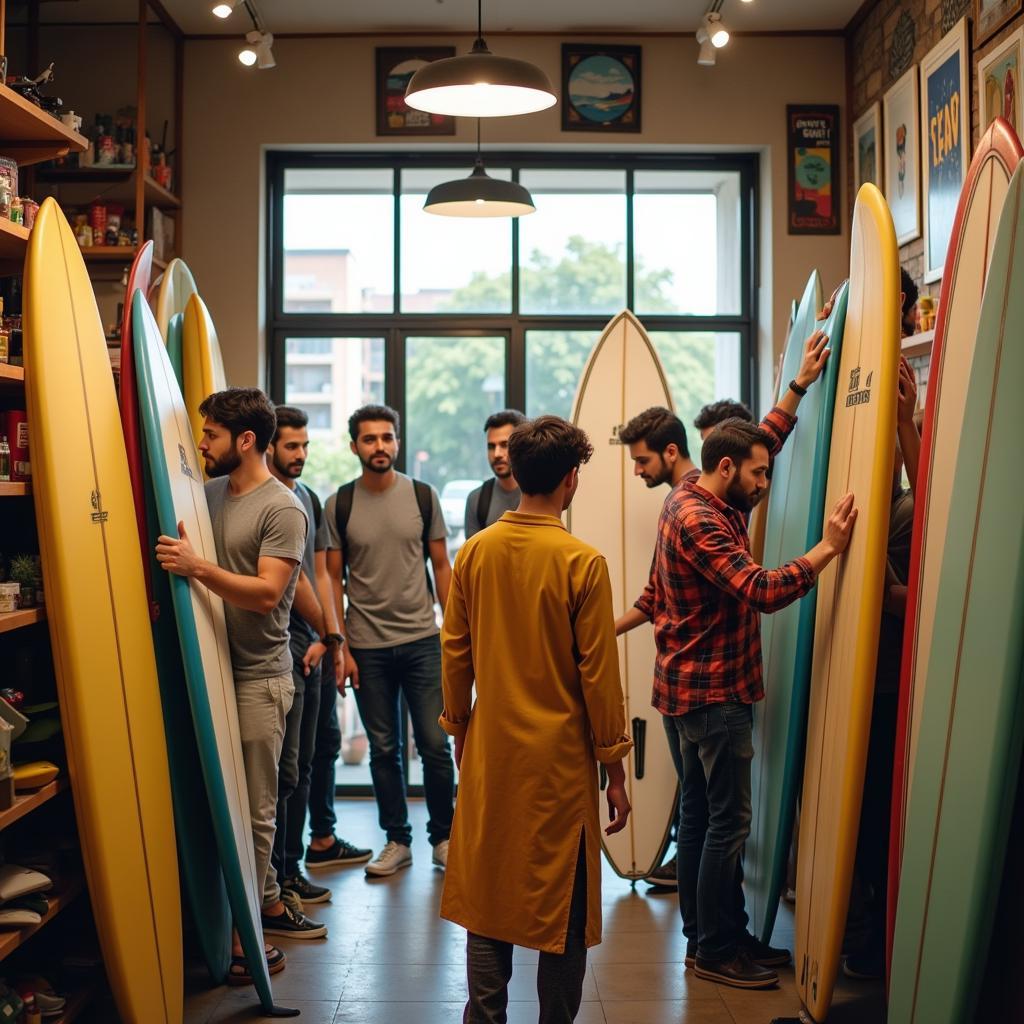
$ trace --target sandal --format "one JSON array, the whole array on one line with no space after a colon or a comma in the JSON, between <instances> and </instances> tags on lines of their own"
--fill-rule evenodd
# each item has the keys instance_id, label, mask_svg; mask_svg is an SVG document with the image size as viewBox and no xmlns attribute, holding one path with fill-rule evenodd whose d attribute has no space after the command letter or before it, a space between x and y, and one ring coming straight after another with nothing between
<instances>
[{"instance_id":1,"label":"sandal","mask_svg":"<svg viewBox=\"0 0 1024 1024\"><path fill-rule=\"evenodd\" d=\"M245 986L253 984L253 980L246 957L232 955L231 962L226 980L227 985L238 986ZM287 958L284 952L275 946L270 946L270 951L266 954L268 974L273 975L281 972L285 967Z\"/></svg>"}]
</instances>

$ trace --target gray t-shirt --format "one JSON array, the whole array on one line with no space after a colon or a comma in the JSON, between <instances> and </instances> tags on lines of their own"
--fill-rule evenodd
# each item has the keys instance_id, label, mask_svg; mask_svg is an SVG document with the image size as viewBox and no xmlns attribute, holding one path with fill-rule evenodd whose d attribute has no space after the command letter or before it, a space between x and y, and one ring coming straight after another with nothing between
<instances>
[{"instance_id":1,"label":"gray t-shirt","mask_svg":"<svg viewBox=\"0 0 1024 1024\"><path fill-rule=\"evenodd\" d=\"M292 493L299 499L306 513L309 529L307 533L301 567L315 590L316 587L315 552L325 550L327 545L327 527L322 513L319 526L317 526L314 505L309 489L301 481L297 481ZM305 636L311 641L319 638L319 633L304 619L297 613L293 606L290 617L290 628L293 633L298 632Z\"/></svg>"},{"instance_id":2,"label":"gray t-shirt","mask_svg":"<svg viewBox=\"0 0 1024 1024\"><path fill-rule=\"evenodd\" d=\"M299 565L302 561L307 531L307 519L301 503L287 487L272 477L253 490L237 497L229 494L227 476L208 481L205 485L219 564L226 570L240 575L257 576L259 557L277 557L293 560L296 564L282 599L270 613L263 614L246 610L225 601L224 608L232 663L236 682L259 680L289 674L292 667L288 629L289 617Z\"/></svg>"},{"instance_id":3,"label":"gray t-shirt","mask_svg":"<svg viewBox=\"0 0 1024 1024\"><path fill-rule=\"evenodd\" d=\"M348 566L346 625L346 637L351 648L379 649L415 641L438 633L432 599L427 587L422 546L422 522L411 478L396 473L396 482L387 490L379 494L369 491L357 479L346 531ZM336 521L336 493L325 502L324 515L328 529L328 549L338 550L342 548ZM431 541L446 538L446 529L437 493L432 489L432 518L429 535Z\"/></svg>"},{"instance_id":4,"label":"gray t-shirt","mask_svg":"<svg viewBox=\"0 0 1024 1024\"><path fill-rule=\"evenodd\" d=\"M521 496L521 490L517 487L510 491L504 490L495 480L485 519L482 523L477 516L479 497L483 484L470 493L467 499L464 521L465 538L467 540L484 528L493 524L507 511L515 511L518 507Z\"/></svg>"}]
</instances>

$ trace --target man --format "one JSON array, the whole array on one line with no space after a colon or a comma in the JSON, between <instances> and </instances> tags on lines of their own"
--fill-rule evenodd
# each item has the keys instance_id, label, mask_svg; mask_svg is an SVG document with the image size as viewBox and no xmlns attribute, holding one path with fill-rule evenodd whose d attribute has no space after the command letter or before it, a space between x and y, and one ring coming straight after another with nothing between
<instances>
[{"instance_id":1,"label":"man","mask_svg":"<svg viewBox=\"0 0 1024 1024\"><path fill-rule=\"evenodd\" d=\"M694 425L698 431L702 442L717 425L728 419L736 418L749 422L753 422L754 418L749 408L743 403L729 399L724 399L703 406L694 421Z\"/></svg>"},{"instance_id":2,"label":"man","mask_svg":"<svg viewBox=\"0 0 1024 1024\"><path fill-rule=\"evenodd\" d=\"M403 763L404 724L399 700L403 695L409 709L417 749L422 759L433 865L446 866L453 810L454 772L448 739L437 722L442 709L439 632L425 561L432 567L437 600L444 608L452 576L445 543L446 530L436 491L394 470L399 448L399 416L388 406L368 405L357 410L349 419L350 450L361 460L362 476L338 490L324 505L329 534L327 561L339 617L346 621L345 678L350 678L369 742L371 775L386 846L364 869L369 876L388 876L412 863L412 831L408 820ZM343 593L348 599L347 615L343 611Z\"/></svg>"},{"instance_id":3,"label":"man","mask_svg":"<svg viewBox=\"0 0 1024 1024\"><path fill-rule=\"evenodd\" d=\"M268 470L264 454L277 427L273 406L259 388L232 388L209 395L198 410L205 418L199 449L209 478L206 490L219 565L197 556L181 523L178 538L159 536L156 552L163 569L194 579L222 598L235 683L240 733L252 823L257 877L263 893L262 920L265 935L304 936L319 929L283 901L271 859L275 830L279 762L284 741L285 721L293 699L292 660L289 649L288 620L307 534L307 518L298 500ZM244 960L235 959L232 980L243 981L250 975ZM283 954L273 949L270 957L283 959ZM242 957L236 936L235 957Z\"/></svg>"},{"instance_id":4,"label":"man","mask_svg":"<svg viewBox=\"0 0 1024 1024\"><path fill-rule=\"evenodd\" d=\"M523 495L519 507L466 544L458 555L443 631L444 713L440 723L455 739L455 757L460 769L460 794L440 915L466 928L469 996L463 1020L469 1024L505 1022L514 944L540 950L537 984L541 1024L564 1024L575 1019L581 1002L587 947L601 941L600 848L596 760L605 765L611 834L624 828L630 810L622 761L629 749L613 628L611 586L604 557L565 530L560 518L579 487L579 468L594 451L583 431L556 417L545 416L516 428L509 440L510 463Z\"/></svg>"},{"instance_id":5,"label":"man","mask_svg":"<svg viewBox=\"0 0 1024 1024\"><path fill-rule=\"evenodd\" d=\"M465 539L468 540L479 531L497 521L505 511L512 511L517 508L520 498L520 491L510 467L508 457L508 439L514 429L526 421L526 417L517 410L508 409L492 414L486 421L484 427L486 438L488 462L494 476L470 493L467 499L464 520Z\"/></svg>"},{"instance_id":6,"label":"man","mask_svg":"<svg viewBox=\"0 0 1024 1024\"><path fill-rule=\"evenodd\" d=\"M681 820L678 845L679 901L687 943L686 962L701 977L734 987L765 988L778 983L773 967L789 961L789 952L763 945L747 932L740 855L750 827L751 704L763 698L758 612L778 611L810 590L824 566L846 548L856 515L851 494L843 498L827 519L823 541L804 556L773 571L757 566L750 557L745 518L765 492L770 457L778 452L794 425L799 396L818 378L828 356L827 339L819 330L808 339L799 373L759 427L736 418L720 424L703 443L700 478L684 482L670 494L663 509L650 589L637 601L637 610L654 621L657 650L653 704L669 720L665 728L674 731L681 759Z\"/></svg>"}]
</instances>

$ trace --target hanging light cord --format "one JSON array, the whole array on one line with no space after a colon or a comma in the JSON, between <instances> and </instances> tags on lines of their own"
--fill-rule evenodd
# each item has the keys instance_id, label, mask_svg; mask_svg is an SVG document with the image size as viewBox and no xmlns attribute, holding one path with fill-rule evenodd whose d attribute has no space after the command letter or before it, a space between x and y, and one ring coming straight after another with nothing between
<instances>
[{"instance_id":1,"label":"hanging light cord","mask_svg":"<svg viewBox=\"0 0 1024 1024\"><path fill-rule=\"evenodd\" d=\"M476 38L470 52L473 54L489 54L490 52L482 35L482 0L478 0L478 30Z\"/></svg>"}]
</instances>

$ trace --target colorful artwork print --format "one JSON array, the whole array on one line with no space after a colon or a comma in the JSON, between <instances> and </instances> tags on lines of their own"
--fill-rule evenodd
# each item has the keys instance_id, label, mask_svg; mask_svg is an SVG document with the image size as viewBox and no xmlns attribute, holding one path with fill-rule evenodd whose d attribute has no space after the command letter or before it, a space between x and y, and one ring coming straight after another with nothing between
<instances>
[{"instance_id":1,"label":"colorful artwork print","mask_svg":"<svg viewBox=\"0 0 1024 1024\"><path fill-rule=\"evenodd\" d=\"M866 182L881 186L881 117L880 104L876 102L854 123L853 131L854 145L854 182L857 189Z\"/></svg>"},{"instance_id":2,"label":"colorful artwork print","mask_svg":"<svg viewBox=\"0 0 1024 1024\"><path fill-rule=\"evenodd\" d=\"M974 46L978 45L996 32L1022 10L1022 0L974 0L974 21L975 33Z\"/></svg>"},{"instance_id":3,"label":"colorful artwork print","mask_svg":"<svg viewBox=\"0 0 1024 1024\"><path fill-rule=\"evenodd\" d=\"M876 183L878 179L877 160L877 140L873 126L858 138L858 160L860 172L858 178L857 187L867 182Z\"/></svg>"},{"instance_id":4,"label":"colorful artwork print","mask_svg":"<svg viewBox=\"0 0 1024 1024\"><path fill-rule=\"evenodd\" d=\"M640 131L640 46L612 46L606 47L565 44L563 48L563 130L612 131Z\"/></svg>"},{"instance_id":5,"label":"colorful artwork print","mask_svg":"<svg viewBox=\"0 0 1024 1024\"><path fill-rule=\"evenodd\" d=\"M914 65L886 92L883 101L884 172L884 193L893 216L898 243L903 245L920 237L921 231L920 212L920 155L918 67Z\"/></svg>"},{"instance_id":6,"label":"colorful artwork print","mask_svg":"<svg viewBox=\"0 0 1024 1024\"><path fill-rule=\"evenodd\" d=\"M787 110L788 126L789 193L788 222L789 234L831 234L840 232L837 197L841 194L839 187L838 132L839 107L806 107L788 106Z\"/></svg>"},{"instance_id":7,"label":"colorful artwork print","mask_svg":"<svg viewBox=\"0 0 1024 1024\"><path fill-rule=\"evenodd\" d=\"M982 135L999 115L1006 119L1020 135L1023 128L1020 96L1022 55L1024 51L1024 29L1015 33L998 48L980 60L978 71L978 81L980 108L980 131Z\"/></svg>"},{"instance_id":8,"label":"colorful artwork print","mask_svg":"<svg viewBox=\"0 0 1024 1024\"><path fill-rule=\"evenodd\" d=\"M429 47L420 49L398 48L376 48L377 91L376 100L377 135L455 135L455 119L449 116L433 114L411 108L405 101L406 89L415 72L431 61L455 56L454 47Z\"/></svg>"}]
</instances>

